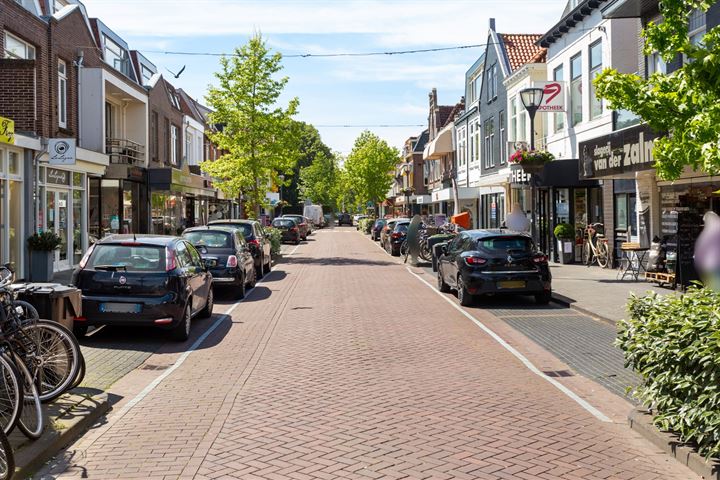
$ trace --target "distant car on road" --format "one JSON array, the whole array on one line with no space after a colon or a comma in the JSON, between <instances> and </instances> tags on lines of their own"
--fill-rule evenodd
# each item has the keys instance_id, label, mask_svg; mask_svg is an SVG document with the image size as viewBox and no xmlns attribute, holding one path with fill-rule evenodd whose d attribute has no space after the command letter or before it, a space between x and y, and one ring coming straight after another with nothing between
<instances>
[{"instance_id":1,"label":"distant car on road","mask_svg":"<svg viewBox=\"0 0 720 480\"><path fill-rule=\"evenodd\" d=\"M297 223L294 219L288 218L281 217L273 219L271 226L281 231L281 242L290 242L297 245L301 242L300 231Z\"/></svg>"},{"instance_id":2,"label":"distant car on road","mask_svg":"<svg viewBox=\"0 0 720 480\"><path fill-rule=\"evenodd\" d=\"M300 234L302 240L306 240L310 232L310 226L307 219L301 215L290 214L286 214L279 218L289 218L295 220L299 228Z\"/></svg>"},{"instance_id":3,"label":"distant car on road","mask_svg":"<svg viewBox=\"0 0 720 480\"><path fill-rule=\"evenodd\" d=\"M337 220L338 226L347 225L352 226L353 224L353 220L351 216L347 213L342 213L338 215Z\"/></svg>"},{"instance_id":4,"label":"distant car on road","mask_svg":"<svg viewBox=\"0 0 720 480\"><path fill-rule=\"evenodd\" d=\"M402 244L406 239L408 228L410 224L410 220L401 220L396 222L386 242L388 252L393 256L399 256Z\"/></svg>"},{"instance_id":5,"label":"distant car on road","mask_svg":"<svg viewBox=\"0 0 720 480\"><path fill-rule=\"evenodd\" d=\"M202 258L204 263L212 275L214 288L228 288L236 298L244 298L247 288L254 288L257 278L253 257L241 230L237 228L224 226L205 226L186 229L181 235L196 247Z\"/></svg>"},{"instance_id":6,"label":"distant car on road","mask_svg":"<svg viewBox=\"0 0 720 480\"><path fill-rule=\"evenodd\" d=\"M255 220L243 219L227 219L223 220L214 220L207 223L211 226L229 226L241 229L244 237L249 246L251 252L255 262L256 276L259 279L271 271L272 267L271 244L270 240L266 234L261 223Z\"/></svg>"},{"instance_id":7,"label":"distant car on road","mask_svg":"<svg viewBox=\"0 0 720 480\"><path fill-rule=\"evenodd\" d=\"M465 230L441 248L443 252L438 259L438 289L442 292L456 290L460 303L466 306L471 304L476 296L502 294L533 295L539 304L547 304L551 299L551 276L547 257L537 249L533 241L527 234L503 230Z\"/></svg>"},{"instance_id":8,"label":"distant car on road","mask_svg":"<svg viewBox=\"0 0 720 480\"><path fill-rule=\"evenodd\" d=\"M212 278L195 247L186 239L168 236L140 235L111 235L95 243L86 253L73 273L72 282L82 293L82 319L76 319L74 329L79 336L84 335L90 325L154 326L168 329L173 339L183 341L189 338L192 317L209 317L212 313L214 302L212 287Z\"/></svg>"},{"instance_id":9,"label":"distant car on road","mask_svg":"<svg viewBox=\"0 0 720 480\"><path fill-rule=\"evenodd\" d=\"M389 250L387 243L389 242L390 234L392 233L396 223L400 221L410 221L406 218L389 218L386 222L380 233L380 243L381 247L387 251Z\"/></svg>"}]
</instances>

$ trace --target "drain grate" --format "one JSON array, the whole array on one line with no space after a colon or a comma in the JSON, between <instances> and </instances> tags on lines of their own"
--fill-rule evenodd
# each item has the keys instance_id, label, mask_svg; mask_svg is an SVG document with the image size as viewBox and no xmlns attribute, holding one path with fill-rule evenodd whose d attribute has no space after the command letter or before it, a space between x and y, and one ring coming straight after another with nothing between
<instances>
[{"instance_id":1,"label":"drain grate","mask_svg":"<svg viewBox=\"0 0 720 480\"><path fill-rule=\"evenodd\" d=\"M146 365L145 365L140 369L145 370L164 370L168 368L168 366L165 366L148 364Z\"/></svg>"},{"instance_id":2,"label":"drain grate","mask_svg":"<svg viewBox=\"0 0 720 480\"><path fill-rule=\"evenodd\" d=\"M544 374L550 377L570 377L575 375L570 371L568 370L557 370L555 371L543 371Z\"/></svg>"}]
</instances>

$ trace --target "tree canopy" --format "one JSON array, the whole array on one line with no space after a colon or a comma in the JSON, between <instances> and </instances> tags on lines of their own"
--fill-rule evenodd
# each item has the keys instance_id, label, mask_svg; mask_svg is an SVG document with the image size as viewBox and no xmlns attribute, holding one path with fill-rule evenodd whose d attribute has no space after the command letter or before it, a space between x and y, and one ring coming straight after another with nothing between
<instances>
[{"instance_id":1,"label":"tree canopy","mask_svg":"<svg viewBox=\"0 0 720 480\"><path fill-rule=\"evenodd\" d=\"M710 2L703 0L663 0L659 6L664 21L657 23L650 22L643 31L646 55L659 54L665 62L683 62L683 66L672 74L654 73L646 79L636 74L624 74L612 69L606 69L595 80L598 96L608 100L611 108L628 110L638 115L654 130L665 135L655 140L654 156L658 178L669 180L677 179L687 166L714 176L720 173L720 29L716 27L707 32L700 41L688 37L690 12L698 8L703 14L710 6Z\"/></svg>"},{"instance_id":2,"label":"tree canopy","mask_svg":"<svg viewBox=\"0 0 720 480\"><path fill-rule=\"evenodd\" d=\"M362 206L370 202L374 204L385 198L392 185L394 169L400 158L400 153L397 148L389 146L386 141L371 132L366 130L359 135L355 142L353 147L344 164L343 192L341 194L350 196L349 200L356 206Z\"/></svg>"},{"instance_id":3,"label":"tree canopy","mask_svg":"<svg viewBox=\"0 0 720 480\"><path fill-rule=\"evenodd\" d=\"M209 137L224 153L220 158L212 162L204 162L201 168L217 179L215 185L232 198L244 193L246 200L246 214L258 218L261 208L268 205L266 197L268 191L280 182L277 175L291 173L300 155L298 139L300 130L297 123L292 118L297 112L299 102L297 98L291 99L285 108L278 105L278 100L288 81L288 77L276 78L276 74L282 69L280 53L271 53L260 34L256 34L242 47L236 48L232 56L223 56L220 60L221 70L215 74L219 86L210 86L206 99L213 111L209 117L209 122L220 126L216 132L208 132Z\"/></svg>"},{"instance_id":4,"label":"tree canopy","mask_svg":"<svg viewBox=\"0 0 720 480\"><path fill-rule=\"evenodd\" d=\"M303 199L311 199L316 203L331 206L335 203L331 193L337 166L334 156L330 148L323 142L317 129L312 125L302 122L297 122L299 130L299 143L300 157L294 168L292 176L285 180L286 185L283 191L283 199L291 206L299 206Z\"/></svg>"}]
</instances>

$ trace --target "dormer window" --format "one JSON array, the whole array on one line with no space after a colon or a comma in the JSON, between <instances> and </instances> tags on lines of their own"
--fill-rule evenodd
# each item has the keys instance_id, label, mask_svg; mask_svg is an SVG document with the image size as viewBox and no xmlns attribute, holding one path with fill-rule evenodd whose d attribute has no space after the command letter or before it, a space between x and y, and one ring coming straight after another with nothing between
<instances>
[{"instance_id":1,"label":"dormer window","mask_svg":"<svg viewBox=\"0 0 720 480\"><path fill-rule=\"evenodd\" d=\"M140 71L143 82L143 86L149 84L150 80L154 74L154 72L150 69L144 65L141 64L140 68L141 72Z\"/></svg>"},{"instance_id":2,"label":"dormer window","mask_svg":"<svg viewBox=\"0 0 720 480\"><path fill-rule=\"evenodd\" d=\"M176 94L172 91L168 89L168 94L170 101L170 102L176 109L180 109L179 101Z\"/></svg>"},{"instance_id":3,"label":"dormer window","mask_svg":"<svg viewBox=\"0 0 720 480\"><path fill-rule=\"evenodd\" d=\"M120 72L129 77L130 75L130 65L128 53L125 49L106 35L103 35L104 49L104 58L107 63Z\"/></svg>"}]
</instances>

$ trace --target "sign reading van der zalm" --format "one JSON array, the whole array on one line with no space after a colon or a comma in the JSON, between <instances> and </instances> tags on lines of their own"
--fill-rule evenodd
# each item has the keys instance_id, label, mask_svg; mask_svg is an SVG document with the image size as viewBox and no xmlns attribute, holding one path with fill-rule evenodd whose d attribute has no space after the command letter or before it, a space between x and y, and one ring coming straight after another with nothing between
<instances>
[{"instance_id":1,"label":"sign reading van der zalm","mask_svg":"<svg viewBox=\"0 0 720 480\"><path fill-rule=\"evenodd\" d=\"M643 124L614 132L610 134L587 141L579 143L579 172L581 179L590 179L621 175L625 173L650 169L654 163L653 155L654 141L659 135L651 130L648 126Z\"/></svg>"},{"instance_id":2,"label":"sign reading van der zalm","mask_svg":"<svg viewBox=\"0 0 720 480\"><path fill-rule=\"evenodd\" d=\"M15 138L14 125L14 121L8 118L0 117L0 143L13 144L15 143L14 138Z\"/></svg>"}]
</instances>

